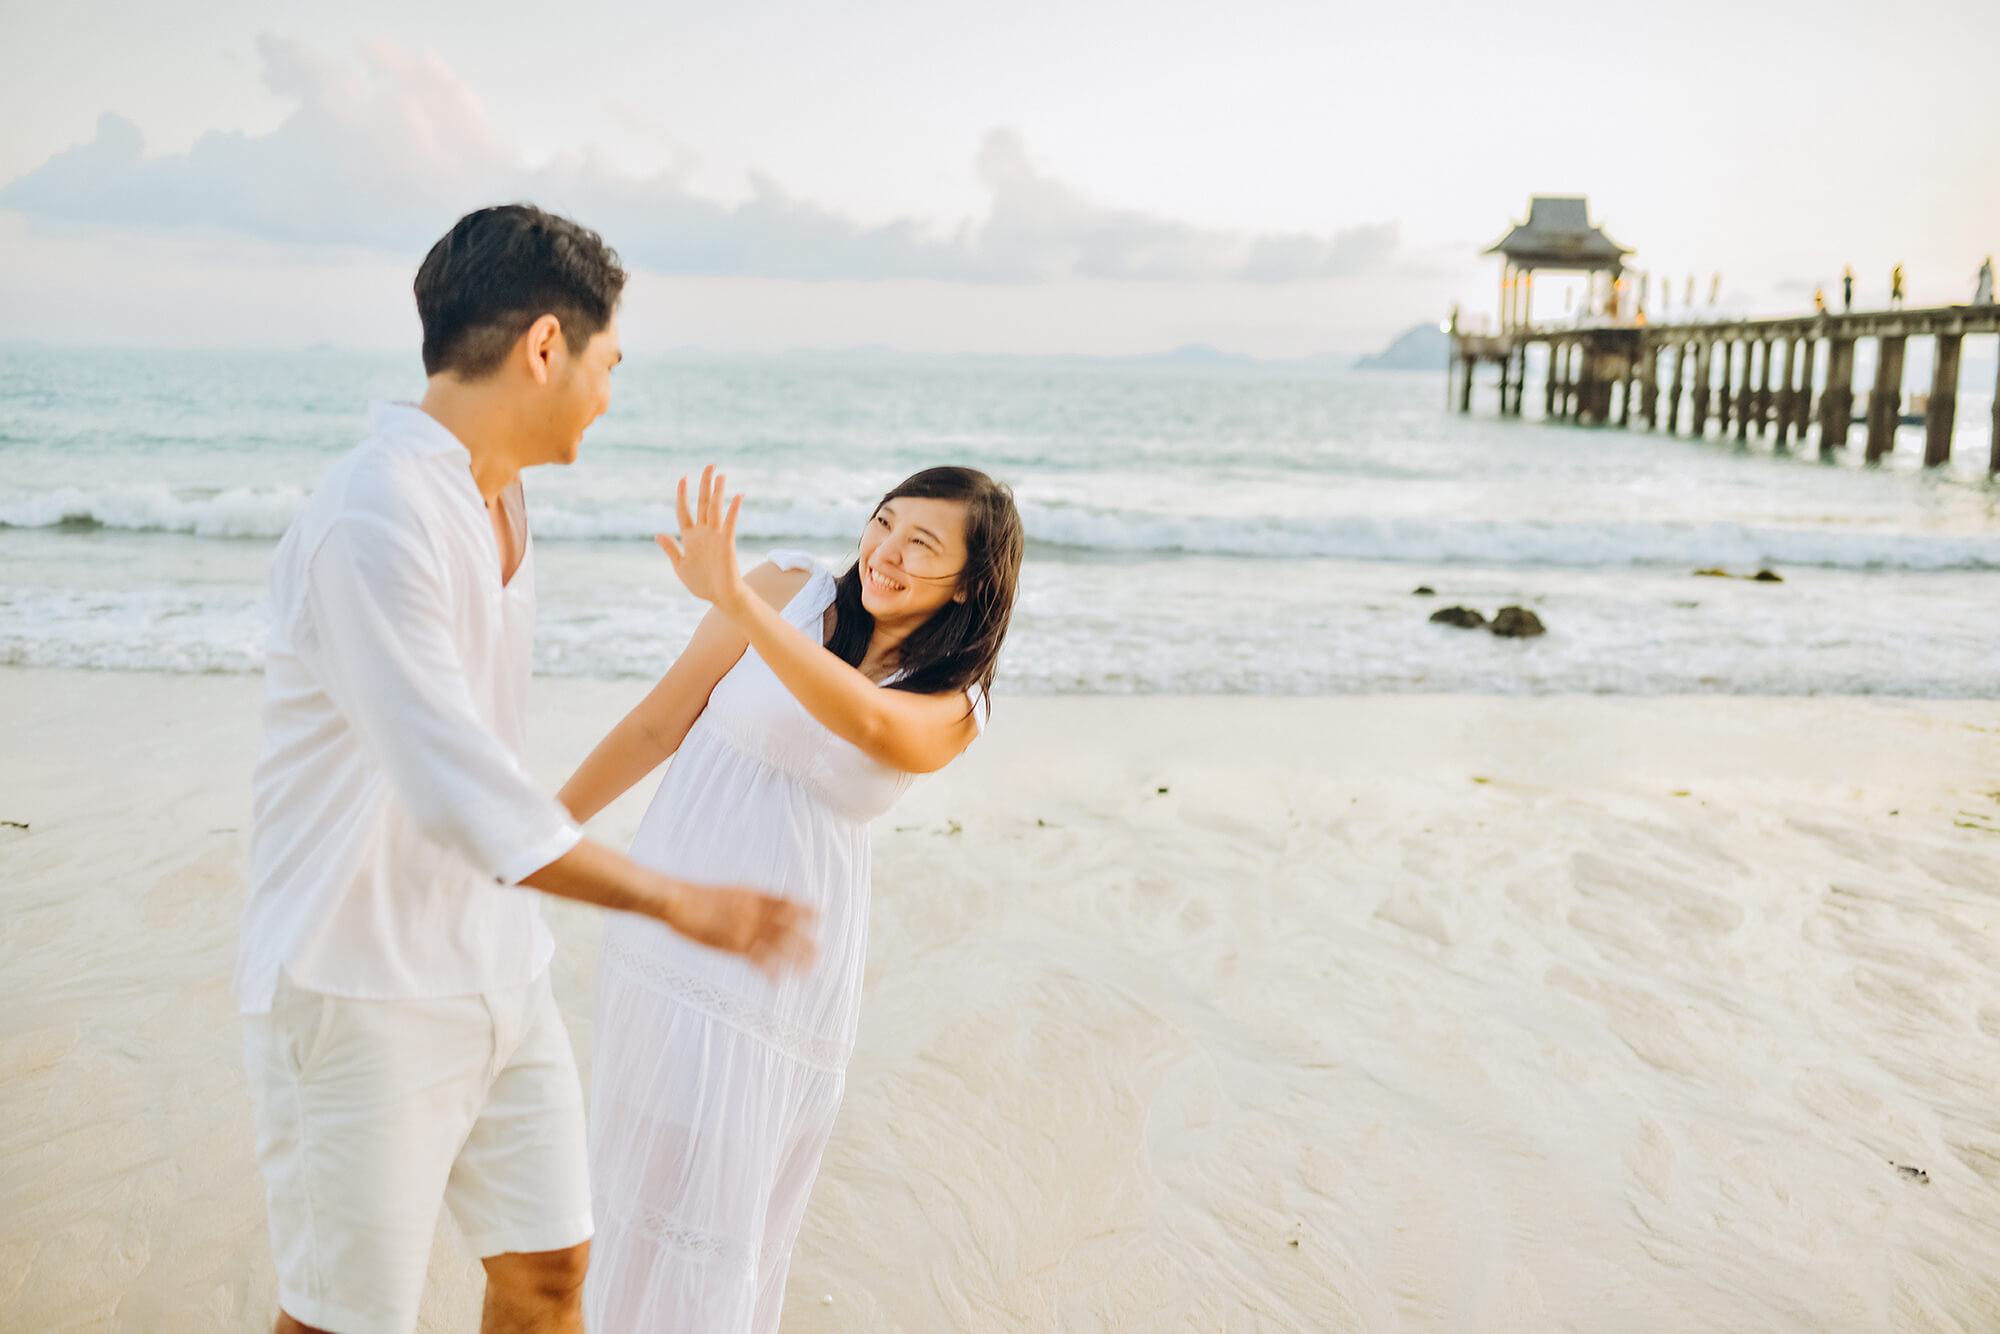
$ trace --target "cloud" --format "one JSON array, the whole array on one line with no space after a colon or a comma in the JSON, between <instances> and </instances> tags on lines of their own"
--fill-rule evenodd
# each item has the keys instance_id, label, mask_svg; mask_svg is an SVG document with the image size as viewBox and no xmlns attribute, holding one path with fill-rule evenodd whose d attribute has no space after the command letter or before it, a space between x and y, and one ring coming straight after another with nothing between
<instances>
[{"instance_id":1,"label":"cloud","mask_svg":"<svg viewBox=\"0 0 2000 1334\"><path fill-rule=\"evenodd\" d=\"M996 283L1089 279L1118 281L1283 283L1340 277L1383 266L1398 245L1395 224L1358 226L1330 235L1227 233L1097 202L1036 167L1016 133L1000 128L987 134L975 168L992 200L985 218L948 227L914 218L867 226L788 192L774 180L753 174L749 199L729 206L695 195L687 185L692 157L680 153L669 171L637 176L586 150L529 170L496 131L474 94L438 58L379 40L362 45L357 65L327 60L294 41L266 36L258 40L265 82L298 107L276 130L259 137L211 131L183 155L147 160L139 127L112 112L100 117L94 141L65 151L0 189L0 206L43 219L148 229L211 228L286 243L420 252L462 212L486 203L529 198L599 229L632 265L663 273L824 280L910 278Z\"/></svg>"}]
</instances>

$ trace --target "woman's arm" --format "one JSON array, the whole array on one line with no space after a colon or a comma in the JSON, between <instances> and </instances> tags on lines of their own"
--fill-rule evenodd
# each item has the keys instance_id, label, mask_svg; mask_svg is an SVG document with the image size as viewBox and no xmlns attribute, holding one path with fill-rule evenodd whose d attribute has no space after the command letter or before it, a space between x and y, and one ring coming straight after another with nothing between
<instances>
[{"instance_id":1,"label":"woman's arm","mask_svg":"<svg viewBox=\"0 0 2000 1334\"><path fill-rule=\"evenodd\" d=\"M931 695L883 689L790 624L739 575L735 555L735 528L741 497L724 508L722 485L712 468L704 471L698 513L689 513L685 479L679 493L680 543L665 534L657 540L690 591L712 604L814 718L872 758L904 772L927 773L941 769L960 754L979 733L969 697L962 693Z\"/></svg>"},{"instance_id":2,"label":"woman's arm","mask_svg":"<svg viewBox=\"0 0 2000 1334\"><path fill-rule=\"evenodd\" d=\"M737 663L749 642L742 630L718 610L705 615L688 645L658 684L612 729L576 770L557 796L579 823L589 820L657 768L677 750L723 676ZM803 585L809 574L764 564L741 581L750 597L783 623L779 611Z\"/></svg>"}]
</instances>

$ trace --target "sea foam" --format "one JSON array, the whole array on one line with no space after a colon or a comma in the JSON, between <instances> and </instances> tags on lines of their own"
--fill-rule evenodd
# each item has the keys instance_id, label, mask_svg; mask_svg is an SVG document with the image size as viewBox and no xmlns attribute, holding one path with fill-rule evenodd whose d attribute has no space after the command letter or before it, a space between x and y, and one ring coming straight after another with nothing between
<instances>
[{"instance_id":1,"label":"sea foam","mask_svg":"<svg viewBox=\"0 0 2000 1334\"><path fill-rule=\"evenodd\" d=\"M1209 514L1054 503L1024 497L1021 508L1029 540L1043 547L1083 554L1200 555L1490 567L1590 568L1770 565L1838 570L1969 571L2000 570L2000 537L1734 522L1378 517L1366 515ZM0 498L0 527L27 529L78 528L180 534L206 539L279 538L304 501L306 492L297 487L239 488L191 495L157 483L89 489L72 487ZM542 541L643 541L674 526L672 505L558 496L532 502L532 528ZM744 509L738 532L747 543L799 538L844 543L857 532L866 501L777 498Z\"/></svg>"}]
</instances>

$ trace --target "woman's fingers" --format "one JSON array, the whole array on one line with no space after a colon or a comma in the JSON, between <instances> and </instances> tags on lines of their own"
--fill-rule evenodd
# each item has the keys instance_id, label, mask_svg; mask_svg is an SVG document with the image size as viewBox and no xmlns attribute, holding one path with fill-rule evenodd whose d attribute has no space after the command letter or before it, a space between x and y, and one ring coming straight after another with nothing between
<instances>
[{"instance_id":1,"label":"woman's fingers","mask_svg":"<svg viewBox=\"0 0 2000 1334\"><path fill-rule=\"evenodd\" d=\"M674 562L677 573L681 571L682 562L692 559L705 560L714 555L710 541L711 535L720 539L726 551L732 554L743 496L728 498L726 494L727 478L711 464L704 468L691 504L689 478L681 478L676 489L676 514L681 529L678 541L666 534L657 535L656 541Z\"/></svg>"},{"instance_id":2,"label":"woman's fingers","mask_svg":"<svg viewBox=\"0 0 2000 1334\"><path fill-rule=\"evenodd\" d=\"M725 511L726 475L717 472L714 464L705 466L695 495L692 510L689 501L689 479L684 476L678 483L676 498L677 517L684 536L691 528L721 525Z\"/></svg>"}]
</instances>

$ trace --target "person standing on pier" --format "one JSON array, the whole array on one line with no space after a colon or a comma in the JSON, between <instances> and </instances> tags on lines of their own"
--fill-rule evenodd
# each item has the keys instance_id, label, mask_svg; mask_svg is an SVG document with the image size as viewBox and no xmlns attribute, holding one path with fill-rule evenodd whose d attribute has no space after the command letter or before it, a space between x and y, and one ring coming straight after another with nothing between
<instances>
[{"instance_id":1,"label":"person standing on pier","mask_svg":"<svg viewBox=\"0 0 2000 1334\"><path fill-rule=\"evenodd\" d=\"M1994 277L1993 258L1989 255L1984 261L1978 273L1976 288L1972 304L1977 305L1989 305L1994 303Z\"/></svg>"},{"instance_id":2,"label":"person standing on pier","mask_svg":"<svg viewBox=\"0 0 2000 1334\"><path fill-rule=\"evenodd\" d=\"M1898 264L1892 268L1892 282L1890 298L1890 309L1900 309L1904 303L1904 270L1902 265Z\"/></svg>"},{"instance_id":3,"label":"person standing on pier","mask_svg":"<svg viewBox=\"0 0 2000 1334\"><path fill-rule=\"evenodd\" d=\"M1828 313L1823 288L1816 288L1813 296L1816 314L1822 316Z\"/></svg>"},{"instance_id":4,"label":"person standing on pier","mask_svg":"<svg viewBox=\"0 0 2000 1334\"><path fill-rule=\"evenodd\" d=\"M1852 308L1854 273L1851 265L1845 268L1843 276L1843 313L1851 313Z\"/></svg>"}]
</instances>

